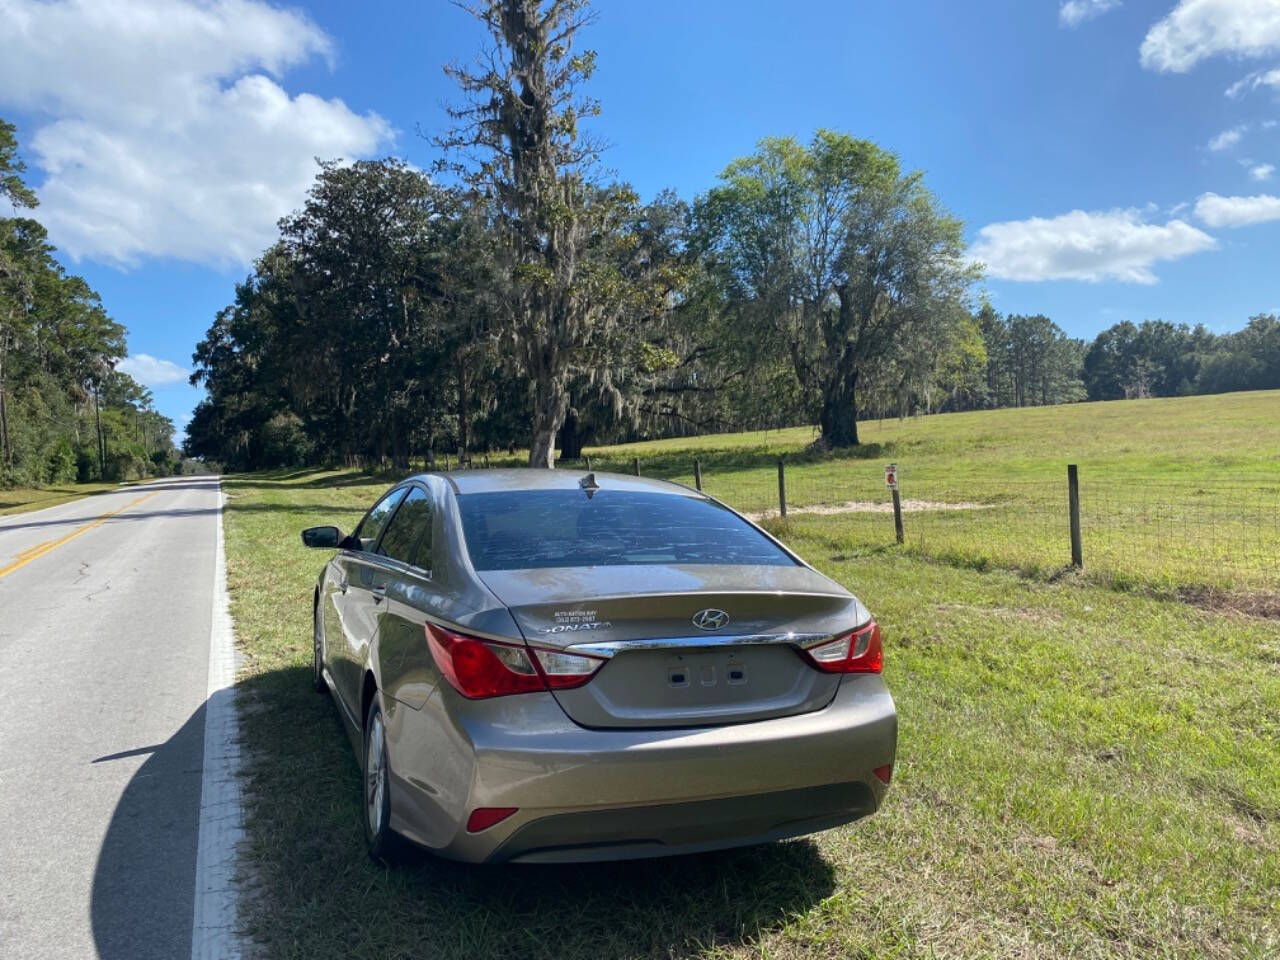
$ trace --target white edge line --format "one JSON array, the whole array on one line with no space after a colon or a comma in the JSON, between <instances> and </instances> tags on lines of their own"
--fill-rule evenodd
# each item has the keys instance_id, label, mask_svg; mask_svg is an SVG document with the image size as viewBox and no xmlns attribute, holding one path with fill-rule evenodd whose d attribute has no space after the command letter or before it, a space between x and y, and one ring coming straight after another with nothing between
<instances>
[{"instance_id":1,"label":"white edge line","mask_svg":"<svg viewBox=\"0 0 1280 960\"><path fill-rule=\"evenodd\" d=\"M192 929L191 960L239 960L245 953L238 933L236 876L238 849L243 837L243 815L241 789L238 714L234 696L235 666L235 644L227 591L223 521L224 495L218 478L216 537L207 693L205 705L203 759Z\"/></svg>"}]
</instances>

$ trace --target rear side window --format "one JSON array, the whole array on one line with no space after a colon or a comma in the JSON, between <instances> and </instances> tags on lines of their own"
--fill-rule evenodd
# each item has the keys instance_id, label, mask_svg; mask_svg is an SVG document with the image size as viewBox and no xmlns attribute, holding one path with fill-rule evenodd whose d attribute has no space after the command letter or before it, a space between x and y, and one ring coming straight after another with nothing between
<instances>
[{"instance_id":1,"label":"rear side window","mask_svg":"<svg viewBox=\"0 0 1280 960\"><path fill-rule=\"evenodd\" d=\"M467 547L474 567L481 571L537 568L669 564L795 565L795 561L768 538L726 508L711 501L686 496L643 492L601 490L590 499L579 490L535 490L468 494L457 497Z\"/></svg>"},{"instance_id":2,"label":"rear side window","mask_svg":"<svg viewBox=\"0 0 1280 960\"><path fill-rule=\"evenodd\" d=\"M376 553L428 570L431 566L432 526L433 515L430 498L422 489L414 487L394 514L377 548Z\"/></svg>"},{"instance_id":3,"label":"rear side window","mask_svg":"<svg viewBox=\"0 0 1280 960\"><path fill-rule=\"evenodd\" d=\"M405 493L404 488L399 488L392 491L377 503L362 520L353 534L361 541L362 549L366 551L372 549L393 510Z\"/></svg>"}]
</instances>

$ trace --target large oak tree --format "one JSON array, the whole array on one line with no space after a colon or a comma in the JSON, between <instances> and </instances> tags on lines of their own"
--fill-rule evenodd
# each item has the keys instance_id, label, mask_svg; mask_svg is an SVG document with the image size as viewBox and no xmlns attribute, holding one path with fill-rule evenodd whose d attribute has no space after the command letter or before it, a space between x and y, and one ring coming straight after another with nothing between
<instances>
[{"instance_id":1,"label":"large oak tree","mask_svg":"<svg viewBox=\"0 0 1280 960\"><path fill-rule=\"evenodd\" d=\"M765 139L754 154L731 163L704 202L704 217L715 226L717 255L730 276L742 323L742 336L769 337L788 357L829 447L857 445L857 397L860 380L917 343L943 341L962 315L968 291L980 272L965 260L962 224L943 210L918 173L903 173L895 156L868 141L822 129L806 147L791 138Z\"/></svg>"}]
</instances>

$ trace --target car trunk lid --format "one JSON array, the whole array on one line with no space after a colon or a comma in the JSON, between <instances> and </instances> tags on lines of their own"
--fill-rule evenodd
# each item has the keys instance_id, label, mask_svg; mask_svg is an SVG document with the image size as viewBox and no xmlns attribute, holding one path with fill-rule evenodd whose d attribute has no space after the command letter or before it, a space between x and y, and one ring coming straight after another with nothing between
<instances>
[{"instance_id":1,"label":"car trunk lid","mask_svg":"<svg viewBox=\"0 0 1280 960\"><path fill-rule=\"evenodd\" d=\"M794 645L855 627L868 617L856 600L828 579L802 566L639 565L482 572L486 584L508 606L528 642L537 647L564 649L608 658L586 686L553 692L571 719L587 727L675 727L729 724L802 713L822 708L833 698L840 677L816 670L797 653Z\"/></svg>"}]
</instances>

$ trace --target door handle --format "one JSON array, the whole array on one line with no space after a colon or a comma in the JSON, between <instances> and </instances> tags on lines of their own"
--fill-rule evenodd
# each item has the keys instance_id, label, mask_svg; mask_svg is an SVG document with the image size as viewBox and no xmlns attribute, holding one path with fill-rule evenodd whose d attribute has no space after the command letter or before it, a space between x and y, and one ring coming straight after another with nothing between
<instances>
[{"instance_id":1,"label":"door handle","mask_svg":"<svg viewBox=\"0 0 1280 960\"><path fill-rule=\"evenodd\" d=\"M372 587L371 592L375 603L379 603L386 598L387 589L385 583Z\"/></svg>"}]
</instances>

